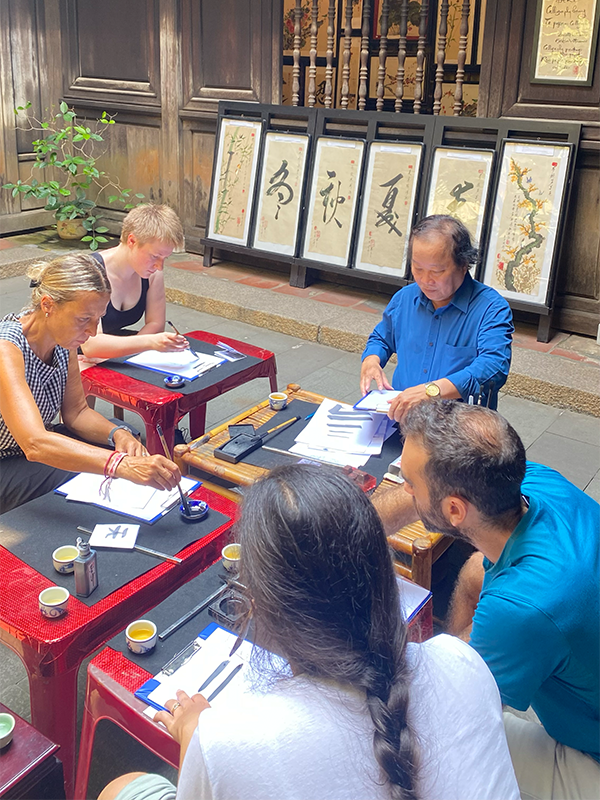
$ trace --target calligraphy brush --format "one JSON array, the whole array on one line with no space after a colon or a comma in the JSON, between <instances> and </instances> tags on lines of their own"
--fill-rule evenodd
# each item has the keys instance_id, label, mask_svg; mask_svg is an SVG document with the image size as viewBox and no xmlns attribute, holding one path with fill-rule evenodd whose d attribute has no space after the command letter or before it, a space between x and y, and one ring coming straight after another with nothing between
<instances>
[{"instance_id":1,"label":"calligraphy brush","mask_svg":"<svg viewBox=\"0 0 600 800\"><path fill-rule=\"evenodd\" d=\"M159 422L156 426L156 430L164 450L167 459L172 460L170 452L160 424ZM193 516L187 499L179 482L177 486L184 509L187 516Z\"/></svg>"}]
</instances>

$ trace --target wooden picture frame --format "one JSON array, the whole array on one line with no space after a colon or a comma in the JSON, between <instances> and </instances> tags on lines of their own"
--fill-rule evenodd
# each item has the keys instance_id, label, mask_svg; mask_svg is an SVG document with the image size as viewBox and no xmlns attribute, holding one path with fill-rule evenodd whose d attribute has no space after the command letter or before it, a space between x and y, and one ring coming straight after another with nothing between
<instances>
[{"instance_id":1,"label":"wooden picture frame","mask_svg":"<svg viewBox=\"0 0 600 800\"><path fill-rule=\"evenodd\" d=\"M438 146L434 150L429 184L428 188L425 215L448 214L463 222L471 235L474 246L479 247L481 242L487 203L495 155L495 150L445 147Z\"/></svg>"},{"instance_id":2,"label":"wooden picture frame","mask_svg":"<svg viewBox=\"0 0 600 800\"><path fill-rule=\"evenodd\" d=\"M276 131L267 131L264 137L263 154L256 201L256 219L252 246L256 249L291 256L295 255L298 232L298 226L302 205L307 161L310 144L310 136L303 134L280 133Z\"/></svg>"},{"instance_id":3,"label":"wooden picture frame","mask_svg":"<svg viewBox=\"0 0 600 800\"><path fill-rule=\"evenodd\" d=\"M537 0L536 16L531 65L531 84L557 84L577 86L591 86L596 55L600 17L600 0L562 0L558 7L555 0Z\"/></svg>"},{"instance_id":4,"label":"wooden picture frame","mask_svg":"<svg viewBox=\"0 0 600 800\"><path fill-rule=\"evenodd\" d=\"M548 308L552 297L551 291L556 267L560 232L573 150L571 143L545 143L504 139L503 143L495 190L494 206L488 243L483 282L495 288L506 298L535 306Z\"/></svg>"},{"instance_id":5,"label":"wooden picture frame","mask_svg":"<svg viewBox=\"0 0 600 800\"><path fill-rule=\"evenodd\" d=\"M218 147L213 174L207 232L208 239L244 246L248 244L251 217L259 155L262 126L262 121L222 117L217 137Z\"/></svg>"},{"instance_id":6,"label":"wooden picture frame","mask_svg":"<svg viewBox=\"0 0 600 800\"><path fill-rule=\"evenodd\" d=\"M406 277L408 242L413 220L424 145L412 142L390 142L374 141L370 143L358 230L358 239L354 261L354 268L383 274Z\"/></svg>"},{"instance_id":7,"label":"wooden picture frame","mask_svg":"<svg viewBox=\"0 0 600 800\"><path fill-rule=\"evenodd\" d=\"M365 143L361 140L320 136L316 142L312 170L310 190L306 196L307 218L304 232L302 258L317 261L341 267L349 266L350 252L355 223Z\"/></svg>"}]
</instances>

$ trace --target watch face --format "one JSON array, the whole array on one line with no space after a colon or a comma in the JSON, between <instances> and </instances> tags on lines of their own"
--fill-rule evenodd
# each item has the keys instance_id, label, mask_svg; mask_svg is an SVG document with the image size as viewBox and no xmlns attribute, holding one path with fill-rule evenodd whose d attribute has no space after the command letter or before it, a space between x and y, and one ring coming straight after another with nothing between
<instances>
[{"instance_id":1,"label":"watch face","mask_svg":"<svg viewBox=\"0 0 600 800\"><path fill-rule=\"evenodd\" d=\"M425 387L426 395L429 397L438 397L440 394L440 389L438 385L434 383L430 383Z\"/></svg>"}]
</instances>

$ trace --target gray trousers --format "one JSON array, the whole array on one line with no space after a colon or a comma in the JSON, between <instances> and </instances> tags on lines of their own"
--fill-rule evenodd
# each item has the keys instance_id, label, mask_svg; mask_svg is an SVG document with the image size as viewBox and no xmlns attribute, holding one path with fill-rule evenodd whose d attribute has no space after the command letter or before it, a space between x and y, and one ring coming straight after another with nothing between
<instances>
[{"instance_id":1,"label":"gray trousers","mask_svg":"<svg viewBox=\"0 0 600 800\"><path fill-rule=\"evenodd\" d=\"M74 476L75 473L48 466L42 463L30 462L22 455L0 460L0 513L4 513L33 499L51 491Z\"/></svg>"}]
</instances>

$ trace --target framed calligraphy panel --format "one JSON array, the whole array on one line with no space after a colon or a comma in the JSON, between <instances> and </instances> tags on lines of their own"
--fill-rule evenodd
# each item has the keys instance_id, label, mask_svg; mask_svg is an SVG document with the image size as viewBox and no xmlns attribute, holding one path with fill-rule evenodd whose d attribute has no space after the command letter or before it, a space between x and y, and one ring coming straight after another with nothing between
<instances>
[{"instance_id":1,"label":"framed calligraphy panel","mask_svg":"<svg viewBox=\"0 0 600 800\"><path fill-rule=\"evenodd\" d=\"M249 236L249 228L258 162L262 122L222 117L219 130L217 154L213 174L209 219L207 229L207 238L240 245L247 245Z\"/></svg>"},{"instance_id":2,"label":"framed calligraphy panel","mask_svg":"<svg viewBox=\"0 0 600 800\"><path fill-rule=\"evenodd\" d=\"M364 147L364 141L329 137L319 137L316 144L310 190L307 195L307 222L304 236L302 257L344 267L349 265L350 248L354 229Z\"/></svg>"},{"instance_id":3,"label":"framed calligraphy panel","mask_svg":"<svg viewBox=\"0 0 600 800\"><path fill-rule=\"evenodd\" d=\"M412 223L423 149L423 145L415 143L396 143L372 142L370 146L365 188L363 195L355 262L356 268L379 273L405 277L409 233Z\"/></svg>"},{"instance_id":4,"label":"framed calligraphy panel","mask_svg":"<svg viewBox=\"0 0 600 800\"><path fill-rule=\"evenodd\" d=\"M301 208L305 173L310 137L306 135L281 133L270 131L265 134L263 159L258 192L256 222L253 245L254 248L291 256L295 255L298 225Z\"/></svg>"},{"instance_id":5,"label":"framed calligraphy panel","mask_svg":"<svg viewBox=\"0 0 600 800\"><path fill-rule=\"evenodd\" d=\"M600 14L598 0L538 0L531 69L531 82L547 84L557 83L571 85L588 86L592 85L593 69L596 52Z\"/></svg>"},{"instance_id":6,"label":"framed calligraphy panel","mask_svg":"<svg viewBox=\"0 0 600 800\"><path fill-rule=\"evenodd\" d=\"M495 288L508 299L518 300L545 307L550 303L550 290L556 265L557 237L563 211L573 145L553 143L542 144L504 139L483 281Z\"/></svg>"},{"instance_id":7,"label":"framed calligraphy panel","mask_svg":"<svg viewBox=\"0 0 600 800\"><path fill-rule=\"evenodd\" d=\"M479 247L485 216L486 206L495 153L494 151L459 148L435 147L431 176L429 184L426 208L426 216L437 214L451 215L464 223L468 230L475 246Z\"/></svg>"}]
</instances>

